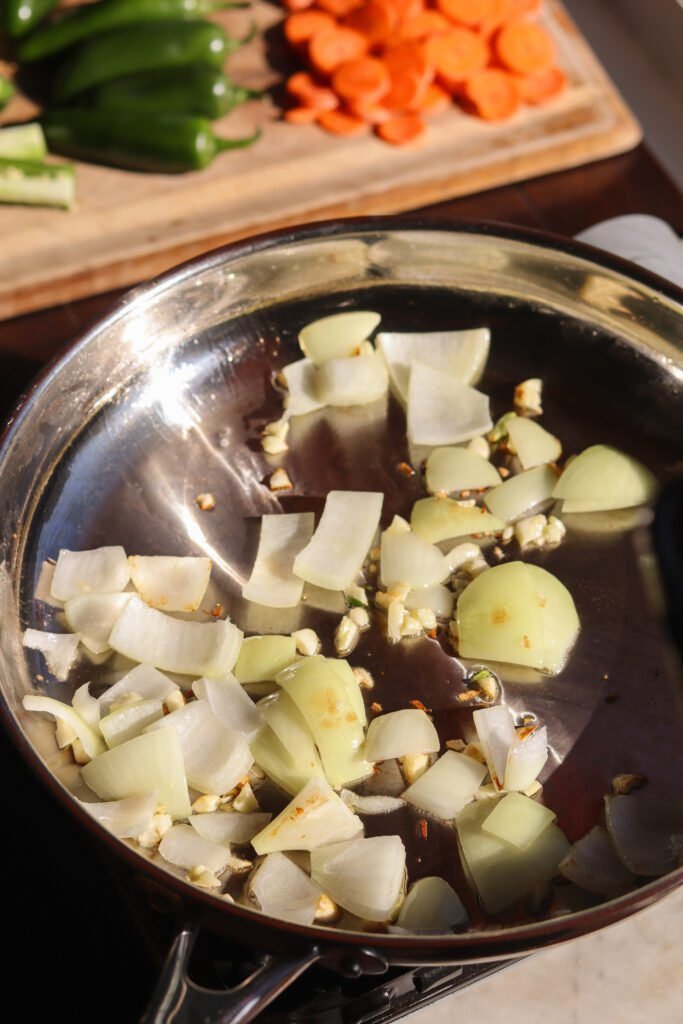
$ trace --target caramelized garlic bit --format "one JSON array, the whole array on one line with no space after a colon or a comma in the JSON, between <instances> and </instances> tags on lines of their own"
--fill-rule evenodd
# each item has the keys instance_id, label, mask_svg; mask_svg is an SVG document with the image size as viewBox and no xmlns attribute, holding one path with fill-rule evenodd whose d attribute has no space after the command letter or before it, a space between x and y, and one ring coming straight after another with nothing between
<instances>
[{"instance_id":1,"label":"caramelized garlic bit","mask_svg":"<svg viewBox=\"0 0 683 1024\"><path fill-rule=\"evenodd\" d=\"M463 739L455 739L447 740L445 744L446 748L460 753L464 752L467 745Z\"/></svg>"},{"instance_id":2,"label":"caramelized garlic bit","mask_svg":"<svg viewBox=\"0 0 683 1024\"><path fill-rule=\"evenodd\" d=\"M271 436L275 437L285 442L288 435L290 427L290 422L288 418L283 417L278 420L266 424L261 432L262 437Z\"/></svg>"},{"instance_id":3,"label":"caramelized garlic bit","mask_svg":"<svg viewBox=\"0 0 683 1024\"><path fill-rule=\"evenodd\" d=\"M482 556L479 546L471 542L465 542L455 546L446 553L447 562L451 572L455 572L460 569L473 562L477 562Z\"/></svg>"},{"instance_id":4,"label":"caramelized garlic bit","mask_svg":"<svg viewBox=\"0 0 683 1024\"><path fill-rule=\"evenodd\" d=\"M289 447L284 439L271 434L267 434L261 438L261 446L264 453L275 456L283 454L289 450Z\"/></svg>"},{"instance_id":5,"label":"caramelized garlic bit","mask_svg":"<svg viewBox=\"0 0 683 1024\"><path fill-rule=\"evenodd\" d=\"M334 644L337 655L343 657L351 653L358 642L361 630L357 623L348 615L344 615L338 625L334 635Z\"/></svg>"},{"instance_id":6,"label":"caramelized garlic bit","mask_svg":"<svg viewBox=\"0 0 683 1024\"><path fill-rule=\"evenodd\" d=\"M348 613L348 617L356 624L361 631L367 630L370 626L371 620L367 609L360 607L352 607Z\"/></svg>"},{"instance_id":7,"label":"caramelized garlic bit","mask_svg":"<svg viewBox=\"0 0 683 1024\"><path fill-rule=\"evenodd\" d=\"M313 629L305 628L292 633L291 636L295 641L297 653L304 656L313 656L319 653L321 646L321 642L319 636Z\"/></svg>"},{"instance_id":8,"label":"caramelized garlic bit","mask_svg":"<svg viewBox=\"0 0 683 1024\"><path fill-rule=\"evenodd\" d=\"M422 634L423 630L423 626L417 616L410 613L404 610L400 626L400 636L405 638L416 637Z\"/></svg>"},{"instance_id":9,"label":"caramelized garlic bit","mask_svg":"<svg viewBox=\"0 0 683 1024\"><path fill-rule=\"evenodd\" d=\"M613 794L620 795L627 795L635 790L642 788L648 781L647 777L641 774L633 773L623 773L618 775L611 780L610 787Z\"/></svg>"},{"instance_id":10,"label":"caramelized garlic bit","mask_svg":"<svg viewBox=\"0 0 683 1024\"><path fill-rule=\"evenodd\" d=\"M354 667L352 671L359 685L363 689L374 689L374 680L370 672L366 669L362 667Z\"/></svg>"},{"instance_id":11,"label":"caramelized garlic bit","mask_svg":"<svg viewBox=\"0 0 683 1024\"><path fill-rule=\"evenodd\" d=\"M212 493L208 492L197 494L194 500L198 508L202 511L211 511L215 509L216 505L216 501Z\"/></svg>"},{"instance_id":12,"label":"caramelized garlic bit","mask_svg":"<svg viewBox=\"0 0 683 1024\"><path fill-rule=\"evenodd\" d=\"M363 587L357 584L353 584L343 591L346 603L351 608L360 606L368 608L368 596Z\"/></svg>"},{"instance_id":13,"label":"caramelized garlic bit","mask_svg":"<svg viewBox=\"0 0 683 1024\"><path fill-rule=\"evenodd\" d=\"M192 805L192 810L194 814L211 813L217 811L222 802L221 797L215 794L204 794L197 799Z\"/></svg>"},{"instance_id":14,"label":"caramelized garlic bit","mask_svg":"<svg viewBox=\"0 0 683 1024\"><path fill-rule=\"evenodd\" d=\"M397 534L403 534L412 532L409 522L404 518L399 515L394 515L392 521L387 529L386 533Z\"/></svg>"},{"instance_id":15,"label":"caramelized garlic bit","mask_svg":"<svg viewBox=\"0 0 683 1024\"><path fill-rule=\"evenodd\" d=\"M555 546L563 540L567 532L566 527L563 522L556 517L552 515L549 516L547 525L544 531L544 540L546 546Z\"/></svg>"},{"instance_id":16,"label":"caramelized garlic bit","mask_svg":"<svg viewBox=\"0 0 683 1024\"><path fill-rule=\"evenodd\" d=\"M166 710L170 713L182 707L186 704L186 700L182 691L180 689L173 691L165 698L164 703Z\"/></svg>"},{"instance_id":17,"label":"caramelized garlic bit","mask_svg":"<svg viewBox=\"0 0 683 1024\"><path fill-rule=\"evenodd\" d=\"M157 846L172 826L173 822L172 817L165 812L164 808L160 806L155 813L146 831L136 838L136 842L142 847L147 849L151 849Z\"/></svg>"},{"instance_id":18,"label":"caramelized garlic bit","mask_svg":"<svg viewBox=\"0 0 683 1024\"><path fill-rule=\"evenodd\" d=\"M514 390L514 404L516 408L532 415L541 415L543 411L542 404L542 380L538 378L530 378L520 383Z\"/></svg>"},{"instance_id":19,"label":"caramelized garlic bit","mask_svg":"<svg viewBox=\"0 0 683 1024\"><path fill-rule=\"evenodd\" d=\"M504 480L510 476L510 469L504 466L499 466L501 467L497 467L500 477Z\"/></svg>"},{"instance_id":20,"label":"caramelized garlic bit","mask_svg":"<svg viewBox=\"0 0 683 1024\"><path fill-rule=\"evenodd\" d=\"M337 904L326 894L322 893L318 900L314 921L317 923L331 923L337 920L340 915L340 910Z\"/></svg>"},{"instance_id":21,"label":"caramelized garlic bit","mask_svg":"<svg viewBox=\"0 0 683 1024\"><path fill-rule=\"evenodd\" d=\"M269 478L269 489L274 492L287 490L291 490L293 486L292 482L286 470L282 468L278 468Z\"/></svg>"},{"instance_id":22,"label":"caramelized garlic bit","mask_svg":"<svg viewBox=\"0 0 683 1024\"><path fill-rule=\"evenodd\" d=\"M542 548L548 546L557 546L562 540L566 533L566 528L562 522L554 516L547 517L541 513L518 521L514 527L515 537L522 549L533 547Z\"/></svg>"},{"instance_id":23,"label":"caramelized garlic bit","mask_svg":"<svg viewBox=\"0 0 683 1024\"><path fill-rule=\"evenodd\" d=\"M404 604L400 601L394 598L388 606L387 623L387 637L390 642L398 642L401 638L401 629L405 612Z\"/></svg>"},{"instance_id":24,"label":"caramelized garlic bit","mask_svg":"<svg viewBox=\"0 0 683 1024\"><path fill-rule=\"evenodd\" d=\"M221 882L215 874L205 866L200 864L190 868L186 876L187 880L199 887L208 889L220 887Z\"/></svg>"},{"instance_id":25,"label":"caramelized garlic bit","mask_svg":"<svg viewBox=\"0 0 683 1024\"><path fill-rule=\"evenodd\" d=\"M260 810L260 806L254 794L251 784L247 781L241 787L239 792L230 805L234 811L241 813L249 813Z\"/></svg>"},{"instance_id":26,"label":"caramelized garlic bit","mask_svg":"<svg viewBox=\"0 0 683 1024\"><path fill-rule=\"evenodd\" d=\"M399 764L407 784L411 785L425 773L430 766L431 762L430 754L422 753L420 754L409 754L402 757L398 758Z\"/></svg>"},{"instance_id":27,"label":"caramelized garlic bit","mask_svg":"<svg viewBox=\"0 0 683 1024\"><path fill-rule=\"evenodd\" d=\"M501 689L499 681L495 675L489 669L482 669L472 676L470 681L492 702L499 698Z\"/></svg>"},{"instance_id":28,"label":"caramelized garlic bit","mask_svg":"<svg viewBox=\"0 0 683 1024\"><path fill-rule=\"evenodd\" d=\"M488 460L490 457L491 451L490 446L485 437L481 436L471 439L467 446L467 449L475 453Z\"/></svg>"},{"instance_id":29,"label":"caramelized garlic bit","mask_svg":"<svg viewBox=\"0 0 683 1024\"><path fill-rule=\"evenodd\" d=\"M512 526L506 526L502 532L500 539L502 545L507 545L512 541L514 534L514 530Z\"/></svg>"},{"instance_id":30,"label":"caramelized garlic bit","mask_svg":"<svg viewBox=\"0 0 683 1024\"><path fill-rule=\"evenodd\" d=\"M419 608L413 613L426 633L437 629L437 620L434 611L430 608Z\"/></svg>"}]
</instances>

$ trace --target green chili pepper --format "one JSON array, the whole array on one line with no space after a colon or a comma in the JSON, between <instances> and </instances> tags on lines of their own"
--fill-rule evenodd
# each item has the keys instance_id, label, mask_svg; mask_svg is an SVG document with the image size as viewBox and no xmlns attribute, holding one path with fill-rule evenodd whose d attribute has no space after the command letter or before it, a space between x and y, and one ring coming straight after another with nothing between
<instances>
[{"instance_id":1,"label":"green chili pepper","mask_svg":"<svg viewBox=\"0 0 683 1024\"><path fill-rule=\"evenodd\" d=\"M194 64L180 70L164 70L117 79L106 83L95 90L90 98L93 106L100 110L125 109L137 113L171 113L201 116L214 120L221 117L246 100L260 97L263 93L239 86L220 70L203 64Z\"/></svg>"},{"instance_id":2,"label":"green chili pepper","mask_svg":"<svg viewBox=\"0 0 683 1024\"><path fill-rule=\"evenodd\" d=\"M23 161L0 158L0 203L7 203L71 208L75 201L75 172L72 165L50 165L36 161Z\"/></svg>"},{"instance_id":3,"label":"green chili pepper","mask_svg":"<svg viewBox=\"0 0 683 1024\"><path fill-rule=\"evenodd\" d=\"M15 89L12 83L8 79L1 75L0 76L0 110L4 108L15 93Z\"/></svg>"},{"instance_id":4,"label":"green chili pepper","mask_svg":"<svg viewBox=\"0 0 683 1024\"><path fill-rule=\"evenodd\" d=\"M182 67L199 62L221 68L229 52L241 45L241 41L230 39L221 27L209 22L166 21L146 23L112 32L86 42L67 62L58 75L54 86L53 99L60 104L85 91L111 80L142 72Z\"/></svg>"},{"instance_id":5,"label":"green chili pepper","mask_svg":"<svg viewBox=\"0 0 683 1024\"><path fill-rule=\"evenodd\" d=\"M46 112L42 121L49 148L53 152L93 162L158 173L176 173L204 169L222 151L250 146L259 136L259 132L240 139L222 139L214 134L210 121L204 118L171 114L137 115L128 110L112 110L105 112L89 109L71 108Z\"/></svg>"},{"instance_id":6,"label":"green chili pepper","mask_svg":"<svg viewBox=\"0 0 683 1024\"><path fill-rule=\"evenodd\" d=\"M194 20L221 10L245 6L245 4L228 0L102 0L102 2L94 3L66 11L61 18L42 28L18 46L18 60L27 63L41 60L91 37L133 24L142 22L174 19L183 20Z\"/></svg>"},{"instance_id":7,"label":"green chili pepper","mask_svg":"<svg viewBox=\"0 0 683 1024\"><path fill-rule=\"evenodd\" d=\"M4 17L5 27L11 36L17 38L22 36L34 28L56 7L59 0L5 0L4 7Z\"/></svg>"}]
</instances>

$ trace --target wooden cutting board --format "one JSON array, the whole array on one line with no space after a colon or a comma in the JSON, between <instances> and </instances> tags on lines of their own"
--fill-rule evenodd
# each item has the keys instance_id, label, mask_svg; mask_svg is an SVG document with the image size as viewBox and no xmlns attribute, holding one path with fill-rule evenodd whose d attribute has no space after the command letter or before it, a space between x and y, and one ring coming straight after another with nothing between
<instances>
[{"instance_id":1,"label":"wooden cutting board","mask_svg":"<svg viewBox=\"0 0 683 1024\"><path fill-rule=\"evenodd\" d=\"M398 212L580 164L626 151L641 140L640 127L559 1L547 0L543 20L557 43L560 64L568 73L571 84L562 96L543 108L525 108L510 121L491 126L454 108L432 120L425 136L412 148L394 148L372 137L336 139L314 126L293 126L279 121L279 109L271 99L249 103L217 125L220 133L239 136L259 124L264 135L253 148L225 153L206 171L178 176L146 175L78 164L78 208L71 212L0 206L0 319L136 282L226 242L277 227L334 216ZM255 41L230 59L230 72L241 84L270 88L279 80L267 61L279 62L277 29L268 31L282 19L282 8L259 2L249 12L231 11L220 18L232 33L243 34L254 16L263 30ZM34 113L27 100L13 100L0 120L7 122L30 117Z\"/></svg>"}]
</instances>

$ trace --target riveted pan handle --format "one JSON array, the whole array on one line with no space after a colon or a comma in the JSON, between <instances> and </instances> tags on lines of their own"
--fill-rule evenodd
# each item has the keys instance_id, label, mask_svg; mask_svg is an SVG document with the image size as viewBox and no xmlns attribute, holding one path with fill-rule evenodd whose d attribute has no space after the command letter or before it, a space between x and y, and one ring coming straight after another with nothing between
<instances>
[{"instance_id":1,"label":"riveted pan handle","mask_svg":"<svg viewBox=\"0 0 683 1024\"><path fill-rule=\"evenodd\" d=\"M234 989L215 991L197 985L188 977L187 966L198 931L198 926L184 926L176 937L169 952L156 988L142 1024L236 1024L248 1024L274 999L305 971L320 959L320 952L315 945L301 954L288 957L282 956L265 956L262 967Z\"/></svg>"}]
</instances>

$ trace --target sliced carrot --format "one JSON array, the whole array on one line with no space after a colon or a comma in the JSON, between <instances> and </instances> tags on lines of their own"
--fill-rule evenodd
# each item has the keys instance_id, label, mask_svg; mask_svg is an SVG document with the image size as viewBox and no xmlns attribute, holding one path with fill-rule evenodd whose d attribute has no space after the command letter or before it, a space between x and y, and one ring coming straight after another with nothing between
<instances>
[{"instance_id":1,"label":"sliced carrot","mask_svg":"<svg viewBox=\"0 0 683 1024\"><path fill-rule=\"evenodd\" d=\"M360 7L356 8L346 17L344 24L365 36L371 48L385 43L398 24L398 16L393 8L380 0L371 0Z\"/></svg>"},{"instance_id":2,"label":"sliced carrot","mask_svg":"<svg viewBox=\"0 0 683 1024\"><path fill-rule=\"evenodd\" d=\"M526 103L532 105L542 105L561 93L567 85L567 77L563 71L555 66L547 70L524 76L516 76L515 80L521 99Z\"/></svg>"},{"instance_id":3,"label":"sliced carrot","mask_svg":"<svg viewBox=\"0 0 683 1024\"><path fill-rule=\"evenodd\" d=\"M369 125L376 125L381 124L394 117L395 117L395 112L389 110L380 103L372 103L362 100L348 103L348 111L355 116L360 118Z\"/></svg>"},{"instance_id":4,"label":"sliced carrot","mask_svg":"<svg viewBox=\"0 0 683 1024\"><path fill-rule=\"evenodd\" d=\"M424 5L423 0L385 0L383 1L395 11L397 18L404 19L417 15L424 9Z\"/></svg>"},{"instance_id":5,"label":"sliced carrot","mask_svg":"<svg viewBox=\"0 0 683 1024\"><path fill-rule=\"evenodd\" d=\"M498 121L507 119L515 113L520 104L520 96L513 77L500 69L492 68L487 68L476 73L468 78L463 87L463 92L467 100L471 102L477 114L482 118L488 121Z\"/></svg>"},{"instance_id":6,"label":"sliced carrot","mask_svg":"<svg viewBox=\"0 0 683 1024\"><path fill-rule=\"evenodd\" d=\"M422 120L415 114L403 114L376 126L375 130L377 135L384 141L396 145L404 145L413 141L421 136L425 130L425 126Z\"/></svg>"},{"instance_id":7,"label":"sliced carrot","mask_svg":"<svg viewBox=\"0 0 683 1024\"><path fill-rule=\"evenodd\" d=\"M356 8L362 7L364 0L315 0L317 7L331 14L337 18L343 18Z\"/></svg>"},{"instance_id":8,"label":"sliced carrot","mask_svg":"<svg viewBox=\"0 0 683 1024\"><path fill-rule=\"evenodd\" d=\"M408 70L401 72L395 71L391 73L391 85L389 90L382 99L383 106L392 111L416 111L420 106L423 98L430 83L426 78L413 71Z\"/></svg>"},{"instance_id":9,"label":"sliced carrot","mask_svg":"<svg viewBox=\"0 0 683 1024\"><path fill-rule=\"evenodd\" d=\"M443 14L457 24L469 27L475 27L495 13L496 5L496 0L437 0L437 6Z\"/></svg>"},{"instance_id":10,"label":"sliced carrot","mask_svg":"<svg viewBox=\"0 0 683 1024\"><path fill-rule=\"evenodd\" d=\"M379 59L367 56L338 66L332 76L332 87L339 97L346 101L364 100L368 102L377 102L390 90L391 80L388 69Z\"/></svg>"},{"instance_id":11,"label":"sliced carrot","mask_svg":"<svg viewBox=\"0 0 683 1024\"><path fill-rule=\"evenodd\" d=\"M312 6L315 0L284 0L284 6L291 12L304 10Z\"/></svg>"},{"instance_id":12,"label":"sliced carrot","mask_svg":"<svg viewBox=\"0 0 683 1024\"><path fill-rule=\"evenodd\" d=\"M298 125L315 123L319 116L319 112L310 107L302 106L298 106L287 109L284 114L284 118L287 122Z\"/></svg>"},{"instance_id":13,"label":"sliced carrot","mask_svg":"<svg viewBox=\"0 0 683 1024\"><path fill-rule=\"evenodd\" d=\"M490 53L488 45L479 35L465 28L453 28L447 33L429 38L424 45L427 58L433 65L439 78L451 90L474 73L484 68L488 64Z\"/></svg>"},{"instance_id":14,"label":"sliced carrot","mask_svg":"<svg viewBox=\"0 0 683 1024\"><path fill-rule=\"evenodd\" d=\"M434 69L429 59L425 43L414 41L405 41L387 49L382 58L392 75L400 75L410 71L422 79L428 84L433 80Z\"/></svg>"},{"instance_id":15,"label":"sliced carrot","mask_svg":"<svg viewBox=\"0 0 683 1024\"><path fill-rule=\"evenodd\" d=\"M495 37L494 46L496 55L504 67L519 74L528 74L545 70L553 65L555 54L555 48L552 38L543 27L533 22L518 20L506 24Z\"/></svg>"},{"instance_id":16,"label":"sliced carrot","mask_svg":"<svg viewBox=\"0 0 683 1024\"><path fill-rule=\"evenodd\" d=\"M444 15L433 9L426 9L420 13L405 19L401 25L401 35L404 40L422 40L434 35L442 34L452 27L451 23Z\"/></svg>"},{"instance_id":17,"label":"sliced carrot","mask_svg":"<svg viewBox=\"0 0 683 1024\"><path fill-rule=\"evenodd\" d=\"M289 77L285 86L288 94L298 101L300 105L317 111L332 110L339 106L339 99L333 90L316 82L310 73L301 71L296 73Z\"/></svg>"},{"instance_id":18,"label":"sliced carrot","mask_svg":"<svg viewBox=\"0 0 683 1024\"><path fill-rule=\"evenodd\" d=\"M309 60L315 71L323 75L329 75L342 64L364 56L368 48L367 39L361 34L352 29L341 26L337 26L320 33L311 39L308 52Z\"/></svg>"},{"instance_id":19,"label":"sliced carrot","mask_svg":"<svg viewBox=\"0 0 683 1024\"><path fill-rule=\"evenodd\" d=\"M318 123L327 131L336 135L351 136L359 135L365 133L367 129L367 125L365 121L355 115L338 110L321 113L318 118Z\"/></svg>"},{"instance_id":20,"label":"sliced carrot","mask_svg":"<svg viewBox=\"0 0 683 1024\"><path fill-rule=\"evenodd\" d=\"M325 12L314 10L302 10L291 14L285 19L284 26L285 37L291 46L296 49L306 45L317 33L335 28L335 22L331 15Z\"/></svg>"},{"instance_id":21,"label":"sliced carrot","mask_svg":"<svg viewBox=\"0 0 683 1024\"><path fill-rule=\"evenodd\" d=\"M420 103L420 111L424 114L435 114L440 113L449 108L453 102L450 93L437 83L432 83L427 89Z\"/></svg>"}]
</instances>

